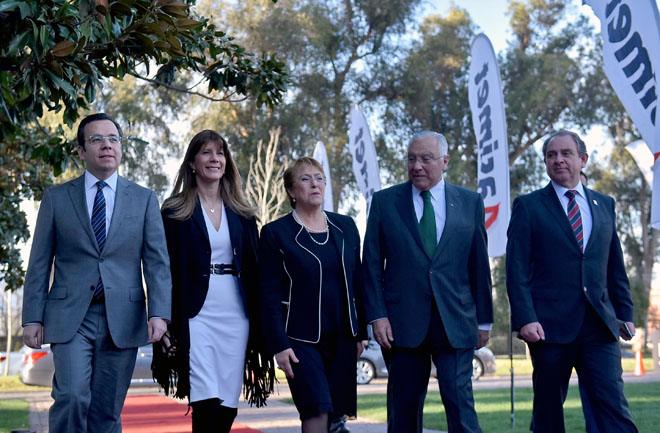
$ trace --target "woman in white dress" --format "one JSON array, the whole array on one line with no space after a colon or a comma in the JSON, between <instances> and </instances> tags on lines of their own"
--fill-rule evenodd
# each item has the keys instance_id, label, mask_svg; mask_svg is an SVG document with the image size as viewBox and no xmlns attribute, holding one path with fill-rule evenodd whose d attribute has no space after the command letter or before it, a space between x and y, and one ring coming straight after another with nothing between
<instances>
[{"instance_id":1,"label":"woman in white dress","mask_svg":"<svg viewBox=\"0 0 660 433\"><path fill-rule=\"evenodd\" d=\"M206 130L195 135L187 150L176 179L172 196L164 202L162 211L169 252L173 285L172 319L167 337L154 351L154 375L168 395L171 387L175 397L188 398L192 409L193 432L229 432L236 414L239 397L244 384L246 399L260 406L272 390L274 377L272 361L260 355L262 343L258 321L257 280L257 231L254 208L249 205L242 192L240 176L232 159L226 141L214 131Z\"/></svg>"}]
</instances>

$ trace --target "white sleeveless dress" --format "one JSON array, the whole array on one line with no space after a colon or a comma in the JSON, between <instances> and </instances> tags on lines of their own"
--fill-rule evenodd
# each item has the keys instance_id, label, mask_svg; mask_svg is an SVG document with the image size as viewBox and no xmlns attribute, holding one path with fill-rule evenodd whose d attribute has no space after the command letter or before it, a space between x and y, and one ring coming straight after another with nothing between
<instances>
[{"instance_id":1,"label":"white sleeveless dress","mask_svg":"<svg viewBox=\"0 0 660 433\"><path fill-rule=\"evenodd\" d=\"M235 276L228 274L220 275L210 274L208 293L201 310L194 318L189 319L190 337L190 402L214 398L219 398L224 406L237 408L242 387L244 363L249 331L249 323ZM232 248L224 205L222 207L222 217L220 229L216 231L202 206L212 251L211 264L231 264L233 260Z\"/></svg>"}]
</instances>

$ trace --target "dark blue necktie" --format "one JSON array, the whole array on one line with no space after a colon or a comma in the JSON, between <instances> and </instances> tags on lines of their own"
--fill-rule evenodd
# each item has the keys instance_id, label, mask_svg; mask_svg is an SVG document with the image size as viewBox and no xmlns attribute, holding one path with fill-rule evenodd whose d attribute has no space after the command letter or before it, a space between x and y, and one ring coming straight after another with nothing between
<instances>
[{"instance_id":1,"label":"dark blue necktie","mask_svg":"<svg viewBox=\"0 0 660 433\"><path fill-rule=\"evenodd\" d=\"M102 252L106 239L106 207L105 198L103 193L103 189L107 184L103 181L98 181L96 184L97 188L97 192L94 200L91 221L92 226L99 249ZM94 298L100 298L103 294L103 284L100 276L94 291Z\"/></svg>"}]
</instances>

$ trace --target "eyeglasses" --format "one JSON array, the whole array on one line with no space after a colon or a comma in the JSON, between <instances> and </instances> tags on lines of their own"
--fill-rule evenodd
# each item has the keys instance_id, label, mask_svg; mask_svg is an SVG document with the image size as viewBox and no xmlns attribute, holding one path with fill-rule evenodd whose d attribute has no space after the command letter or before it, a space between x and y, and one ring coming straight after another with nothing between
<instances>
[{"instance_id":1,"label":"eyeglasses","mask_svg":"<svg viewBox=\"0 0 660 433\"><path fill-rule=\"evenodd\" d=\"M427 165L438 159L440 159L447 155L436 156L438 157L436 157L432 154L424 154L420 156L419 157L414 155L408 155L407 160L407 164L411 166L413 165L418 161L423 165Z\"/></svg>"},{"instance_id":2,"label":"eyeglasses","mask_svg":"<svg viewBox=\"0 0 660 433\"><path fill-rule=\"evenodd\" d=\"M321 183L325 183L325 179L323 175L310 176L308 175L302 175L298 180L298 182L306 185L311 183L313 179L315 183L319 184Z\"/></svg>"},{"instance_id":3,"label":"eyeglasses","mask_svg":"<svg viewBox=\"0 0 660 433\"><path fill-rule=\"evenodd\" d=\"M121 141L121 136L113 135L104 136L104 135L95 134L88 137L88 141L93 145L99 145L103 144L105 140L106 140L111 144L115 145L120 143Z\"/></svg>"}]
</instances>

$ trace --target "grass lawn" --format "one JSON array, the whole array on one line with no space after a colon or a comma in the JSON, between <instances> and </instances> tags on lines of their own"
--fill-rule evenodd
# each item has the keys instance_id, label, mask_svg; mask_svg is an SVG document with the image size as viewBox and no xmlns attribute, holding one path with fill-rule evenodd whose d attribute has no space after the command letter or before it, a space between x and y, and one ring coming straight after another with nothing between
<instances>
[{"instance_id":1,"label":"grass lawn","mask_svg":"<svg viewBox=\"0 0 660 433\"><path fill-rule=\"evenodd\" d=\"M510 389L478 390L474 391L476 409L479 417L480 425L484 432L493 433L529 432L533 396L531 388L516 388L516 428L512 430L510 415ZM656 432L660 421L660 385L656 383L647 383L625 384L625 391L633 417L640 432ZM566 430L570 432L584 432L584 420L577 386L571 386L564 406L565 414ZM432 392L427 395L424 411L424 428L447 431L444 409L438 392ZM386 395L372 395L358 395L358 415L386 422Z\"/></svg>"},{"instance_id":2,"label":"grass lawn","mask_svg":"<svg viewBox=\"0 0 660 433\"><path fill-rule=\"evenodd\" d=\"M43 387L39 386L27 385L23 384L19 379L17 375L12 375L10 376L0 376L0 392L21 391L41 391L50 390L50 387Z\"/></svg>"},{"instance_id":3,"label":"grass lawn","mask_svg":"<svg viewBox=\"0 0 660 433\"><path fill-rule=\"evenodd\" d=\"M532 367L531 360L528 360L523 357L514 357L513 362L514 371L516 375L532 375ZM498 356L496 359L496 369L495 376L510 376L510 368L511 364L508 356ZM635 358L622 358L622 365L623 371L634 371L635 362ZM651 355L643 356L644 365L647 372L652 370L653 365L653 360Z\"/></svg>"},{"instance_id":4,"label":"grass lawn","mask_svg":"<svg viewBox=\"0 0 660 433\"><path fill-rule=\"evenodd\" d=\"M8 400L0 400L0 433L9 433L13 430L18 429L29 429L29 406L26 400L22 399Z\"/></svg>"}]
</instances>

